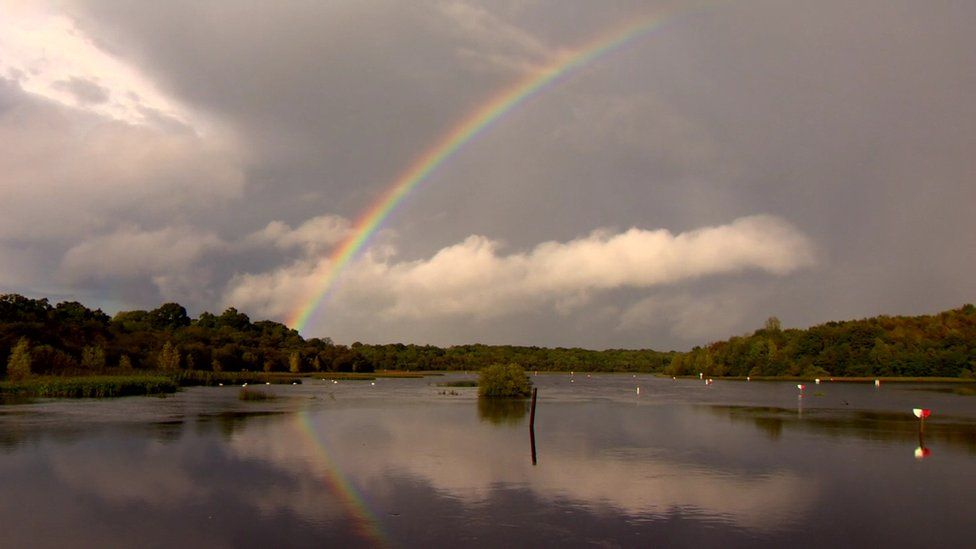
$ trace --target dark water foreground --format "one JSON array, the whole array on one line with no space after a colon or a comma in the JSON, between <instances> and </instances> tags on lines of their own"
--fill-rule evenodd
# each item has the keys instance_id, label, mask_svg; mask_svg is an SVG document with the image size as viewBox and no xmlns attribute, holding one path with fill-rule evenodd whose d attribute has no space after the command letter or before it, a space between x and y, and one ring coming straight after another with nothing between
<instances>
[{"instance_id":1,"label":"dark water foreground","mask_svg":"<svg viewBox=\"0 0 976 549\"><path fill-rule=\"evenodd\" d=\"M926 390L919 385L810 384L800 399L794 383L675 381L628 375L545 375L533 377L541 393L536 421L537 465L531 463L526 405L478 403L473 389L446 389L435 384L458 377L339 382L321 381L263 388L279 397L271 401L241 402L236 387L196 388L165 398L38 402L0 406L0 530L4 547L280 547L431 546L816 547L973 547L976 540L976 397ZM932 408L921 445L913 407Z\"/></svg>"}]
</instances>

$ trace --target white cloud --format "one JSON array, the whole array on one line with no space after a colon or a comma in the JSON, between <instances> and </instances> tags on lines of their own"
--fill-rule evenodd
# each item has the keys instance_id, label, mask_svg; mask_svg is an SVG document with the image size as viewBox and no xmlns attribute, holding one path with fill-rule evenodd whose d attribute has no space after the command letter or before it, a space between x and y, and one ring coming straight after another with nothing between
<instances>
[{"instance_id":1,"label":"white cloud","mask_svg":"<svg viewBox=\"0 0 976 549\"><path fill-rule=\"evenodd\" d=\"M160 91L149 78L123 60L105 51L81 31L68 15L48 10L46 3L3 0L0 4L4 17L0 19L0 75L16 81L23 90L63 105L88 111L115 120L138 125L154 126L162 122L190 127L201 125L184 105Z\"/></svg>"},{"instance_id":2,"label":"white cloud","mask_svg":"<svg viewBox=\"0 0 976 549\"><path fill-rule=\"evenodd\" d=\"M569 242L545 242L527 252L501 255L499 243L482 236L472 236L457 244L442 249L428 259L396 263L392 254L368 253L345 273L330 306L352 314L375 314L387 319L427 319L437 317L491 318L550 306L565 314L588 301L593 293L624 288L647 288L710 276L733 274L753 270L781 276L815 263L814 244L787 222L774 216L758 215L739 219L724 226L707 227L675 235L664 229L650 231L634 228L618 234L603 230ZM269 273L242 275L232 280L224 301L278 317L296 308L316 292L332 266L328 261L307 259Z\"/></svg>"},{"instance_id":3,"label":"white cloud","mask_svg":"<svg viewBox=\"0 0 976 549\"><path fill-rule=\"evenodd\" d=\"M349 234L350 228L349 220L337 215L323 215L307 220L294 229L282 221L272 221L265 228L250 235L245 241L255 244L271 245L283 249L301 248L307 255L319 253L324 250L339 243Z\"/></svg>"}]
</instances>

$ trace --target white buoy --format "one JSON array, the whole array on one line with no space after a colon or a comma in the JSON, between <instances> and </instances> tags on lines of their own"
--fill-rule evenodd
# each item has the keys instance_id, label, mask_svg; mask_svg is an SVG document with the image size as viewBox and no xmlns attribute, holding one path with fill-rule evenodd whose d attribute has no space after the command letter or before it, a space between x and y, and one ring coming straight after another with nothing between
<instances>
[{"instance_id":1,"label":"white buoy","mask_svg":"<svg viewBox=\"0 0 976 549\"><path fill-rule=\"evenodd\" d=\"M815 378L815 384L819 385L821 382L822 381L818 378Z\"/></svg>"},{"instance_id":2,"label":"white buoy","mask_svg":"<svg viewBox=\"0 0 976 549\"><path fill-rule=\"evenodd\" d=\"M249 384L245 382L245 383L242 384L242 387L245 387Z\"/></svg>"},{"instance_id":3,"label":"white buoy","mask_svg":"<svg viewBox=\"0 0 976 549\"><path fill-rule=\"evenodd\" d=\"M881 381L880 383L880 379L875 379L874 383L876 387L880 387Z\"/></svg>"},{"instance_id":4,"label":"white buoy","mask_svg":"<svg viewBox=\"0 0 976 549\"><path fill-rule=\"evenodd\" d=\"M270 382L266 382L265 385L270 385Z\"/></svg>"},{"instance_id":5,"label":"white buoy","mask_svg":"<svg viewBox=\"0 0 976 549\"><path fill-rule=\"evenodd\" d=\"M751 381L751 376L747 376L747 381Z\"/></svg>"},{"instance_id":6,"label":"white buoy","mask_svg":"<svg viewBox=\"0 0 976 549\"><path fill-rule=\"evenodd\" d=\"M224 384L222 383L217 384L222 387Z\"/></svg>"},{"instance_id":7,"label":"white buoy","mask_svg":"<svg viewBox=\"0 0 976 549\"><path fill-rule=\"evenodd\" d=\"M637 387L636 390L637 395L640 395L640 387Z\"/></svg>"},{"instance_id":8,"label":"white buoy","mask_svg":"<svg viewBox=\"0 0 976 549\"><path fill-rule=\"evenodd\" d=\"M699 375L700 379L703 379L703 373L700 372Z\"/></svg>"}]
</instances>

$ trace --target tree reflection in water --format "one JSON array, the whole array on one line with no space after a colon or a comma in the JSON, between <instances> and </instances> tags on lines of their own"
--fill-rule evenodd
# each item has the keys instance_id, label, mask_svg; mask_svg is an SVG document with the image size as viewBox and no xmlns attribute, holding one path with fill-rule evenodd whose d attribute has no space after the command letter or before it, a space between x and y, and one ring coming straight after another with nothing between
<instances>
[{"instance_id":1,"label":"tree reflection in water","mask_svg":"<svg viewBox=\"0 0 976 549\"><path fill-rule=\"evenodd\" d=\"M514 426L519 424L524 420L529 408L529 400L525 399L499 398L478 398L478 413L480 419L497 425L507 425Z\"/></svg>"}]
</instances>

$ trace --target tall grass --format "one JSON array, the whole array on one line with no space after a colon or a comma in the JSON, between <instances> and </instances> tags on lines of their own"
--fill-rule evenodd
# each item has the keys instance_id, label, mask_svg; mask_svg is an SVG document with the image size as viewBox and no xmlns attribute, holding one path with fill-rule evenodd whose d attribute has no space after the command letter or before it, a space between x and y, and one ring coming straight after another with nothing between
<instances>
[{"instance_id":1,"label":"tall grass","mask_svg":"<svg viewBox=\"0 0 976 549\"><path fill-rule=\"evenodd\" d=\"M174 393L178 387L175 381L170 377L149 375L132 375L130 376L106 376L60 377L51 376L33 377L17 382L6 381L0 383L0 393L28 397L55 398L99 398Z\"/></svg>"}]
</instances>

